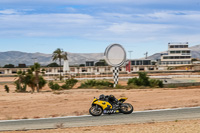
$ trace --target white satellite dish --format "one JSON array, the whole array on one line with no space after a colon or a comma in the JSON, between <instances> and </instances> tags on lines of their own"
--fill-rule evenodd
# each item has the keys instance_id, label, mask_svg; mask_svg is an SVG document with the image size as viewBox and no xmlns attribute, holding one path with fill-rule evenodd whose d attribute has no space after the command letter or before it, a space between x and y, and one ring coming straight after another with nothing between
<instances>
[{"instance_id":1,"label":"white satellite dish","mask_svg":"<svg viewBox=\"0 0 200 133\"><path fill-rule=\"evenodd\" d=\"M104 54L105 59L108 64L114 67L118 67L123 65L125 63L126 59L126 53L123 47L119 44L112 44L108 46L105 51Z\"/></svg>"}]
</instances>

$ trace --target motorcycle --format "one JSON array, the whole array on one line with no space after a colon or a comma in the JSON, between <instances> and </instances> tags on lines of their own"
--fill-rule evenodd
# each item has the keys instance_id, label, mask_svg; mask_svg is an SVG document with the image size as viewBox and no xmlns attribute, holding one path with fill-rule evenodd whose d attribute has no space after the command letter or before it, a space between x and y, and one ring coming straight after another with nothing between
<instances>
[{"instance_id":1,"label":"motorcycle","mask_svg":"<svg viewBox=\"0 0 200 133\"><path fill-rule=\"evenodd\" d=\"M91 108L89 109L89 113L93 116L99 116L103 114L112 114L119 113L128 114L132 113L134 109L132 105L128 103L123 103L129 98L124 97L117 99L112 95L109 96L101 95L100 94L99 99L94 97L94 100L93 100Z\"/></svg>"}]
</instances>

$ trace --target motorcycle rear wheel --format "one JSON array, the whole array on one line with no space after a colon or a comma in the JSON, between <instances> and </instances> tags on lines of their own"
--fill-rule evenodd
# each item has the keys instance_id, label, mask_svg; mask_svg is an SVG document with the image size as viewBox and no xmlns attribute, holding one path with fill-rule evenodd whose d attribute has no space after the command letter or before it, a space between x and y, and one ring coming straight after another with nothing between
<instances>
[{"instance_id":1,"label":"motorcycle rear wheel","mask_svg":"<svg viewBox=\"0 0 200 133\"><path fill-rule=\"evenodd\" d=\"M128 107L122 107L120 111L121 113L126 114L131 114L132 113L134 109L132 105L128 103L122 103L126 106Z\"/></svg>"},{"instance_id":2,"label":"motorcycle rear wheel","mask_svg":"<svg viewBox=\"0 0 200 133\"><path fill-rule=\"evenodd\" d=\"M89 113L93 116L100 116L103 112L103 110L100 106L96 105L94 106L93 106L89 109Z\"/></svg>"}]
</instances>

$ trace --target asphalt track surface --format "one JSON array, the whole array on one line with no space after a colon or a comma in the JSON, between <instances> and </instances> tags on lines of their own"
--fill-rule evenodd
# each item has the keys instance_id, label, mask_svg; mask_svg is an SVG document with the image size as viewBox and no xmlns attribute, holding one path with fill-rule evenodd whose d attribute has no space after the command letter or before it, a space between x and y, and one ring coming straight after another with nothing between
<instances>
[{"instance_id":1,"label":"asphalt track surface","mask_svg":"<svg viewBox=\"0 0 200 133\"><path fill-rule=\"evenodd\" d=\"M93 126L114 125L122 124L137 123L138 123L159 122L164 121L187 120L185 119L200 119L200 107L190 107L192 108L187 108L167 109L158 110L142 111L138 111L131 114L125 115L126 114L121 114L103 115L98 117L88 116L90 115L80 116L71 116L55 118L34 119L20 120L4 120L0 121L0 131L22 130L41 129L52 129L62 125L64 127L78 127Z\"/></svg>"}]
</instances>

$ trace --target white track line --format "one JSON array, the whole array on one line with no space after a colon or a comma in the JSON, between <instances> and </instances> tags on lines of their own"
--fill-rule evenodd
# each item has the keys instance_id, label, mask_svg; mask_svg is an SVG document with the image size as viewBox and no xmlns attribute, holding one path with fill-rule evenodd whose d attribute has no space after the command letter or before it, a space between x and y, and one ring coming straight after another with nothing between
<instances>
[{"instance_id":1,"label":"white track line","mask_svg":"<svg viewBox=\"0 0 200 133\"><path fill-rule=\"evenodd\" d=\"M148 112L152 112L165 111L176 110L187 109L191 109L200 108L200 106L196 106L198 107L187 107L175 108L161 109L155 110L151 110L139 111L135 111L132 113L139 113Z\"/></svg>"},{"instance_id":2,"label":"white track line","mask_svg":"<svg viewBox=\"0 0 200 133\"><path fill-rule=\"evenodd\" d=\"M32 119L25 119L11 120L0 120L0 124L2 122L10 122L25 121L40 120L56 119L69 118L76 118L87 117L91 117L91 115L82 115L80 116L67 116L61 117L47 118ZM134 111L133 114L135 113L139 113L152 112L165 111L176 110L187 109L191 109L200 108L200 106L196 107L189 107L175 108L161 109L156 110L152 110L138 111Z\"/></svg>"}]
</instances>

